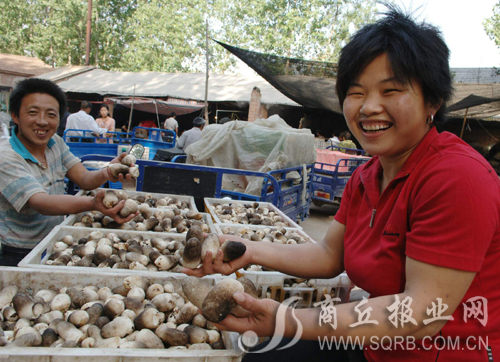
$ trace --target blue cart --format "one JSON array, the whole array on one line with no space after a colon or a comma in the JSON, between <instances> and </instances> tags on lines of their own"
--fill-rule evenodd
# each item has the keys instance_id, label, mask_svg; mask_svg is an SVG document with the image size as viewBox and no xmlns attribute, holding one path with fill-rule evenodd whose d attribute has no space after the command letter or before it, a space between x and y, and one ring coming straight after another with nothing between
<instances>
[{"instance_id":1,"label":"blue cart","mask_svg":"<svg viewBox=\"0 0 500 362\"><path fill-rule=\"evenodd\" d=\"M136 190L151 192L194 196L198 209L203 209L203 197L218 198L228 196L236 200L243 200L269 202L275 205L293 220L303 220L308 217L313 188L312 181L313 165L294 167L266 173L262 172L184 164L180 163L144 160L137 160L140 174L136 184ZM260 195L251 195L222 189L222 179L224 175L233 175L258 177L263 179ZM91 161L110 162L114 157L99 155L88 155L81 157L82 162ZM68 188L68 193L73 194L77 192L73 183L69 181ZM298 172L301 181L296 177L292 178L292 171Z\"/></svg>"},{"instance_id":2,"label":"blue cart","mask_svg":"<svg viewBox=\"0 0 500 362\"><path fill-rule=\"evenodd\" d=\"M368 158L345 158L338 161L336 165L324 163L316 163L314 168L312 184L313 184L313 203L318 206L340 202L343 192L347 183L355 169L370 159Z\"/></svg>"},{"instance_id":3,"label":"blue cart","mask_svg":"<svg viewBox=\"0 0 500 362\"><path fill-rule=\"evenodd\" d=\"M147 151L148 159L153 159L158 149L163 149L174 148L176 141L175 132L156 128L136 127L130 133L122 132L107 132L106 135L111 134L111 137L95 137L91 131L87 130L69 129L64 132L63 137L64 141L68 144L70 150L75 156L80 157L91 154L96 154L110 156L117 156L120 150L126 150L128 146L132 146L138 143L143 145ZM82 136L68 136L66 132L77 131L82 132Z\"/></svg>"}]
</instances>

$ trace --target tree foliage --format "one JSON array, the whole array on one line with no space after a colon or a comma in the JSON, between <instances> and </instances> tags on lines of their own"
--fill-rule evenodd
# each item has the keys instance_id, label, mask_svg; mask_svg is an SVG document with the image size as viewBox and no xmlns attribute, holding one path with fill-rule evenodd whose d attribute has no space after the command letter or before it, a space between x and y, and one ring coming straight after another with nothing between
<instances>
[{"instance_id":1,"label":"tree foliage","mask_svg":"<svg viewBox=\"0 0 500 362\"><path fill-rule=\"evenodd\" d=\"M491 17L484 20L483 23L484 28L490 39L494 40L497 46L500 47L500 0L496 4L493 9L493 14Z\"/></svg>"},{"instance_id":2,"label":"tree foliage","mask_svg":"<svg viewBox=\"0 0 500 362\"><path fill-rule=\"evenodd\" d=\"M373 20L375 11L375 0L254 0L250 3L234 0L93 0L91 52L90 63L103 69L127 71L205 71L205 52L206 18L209 23L210 37L243 48L283 56L324 61L336 61L340 50L352 32L365 23ZM87 9L87 0L26 0L0 2L0 52L38 57L54 67L84 64ZM212 41L210 47L210 67L214 72L235 71L235 58Z\"/></svg>"}]
</instances>

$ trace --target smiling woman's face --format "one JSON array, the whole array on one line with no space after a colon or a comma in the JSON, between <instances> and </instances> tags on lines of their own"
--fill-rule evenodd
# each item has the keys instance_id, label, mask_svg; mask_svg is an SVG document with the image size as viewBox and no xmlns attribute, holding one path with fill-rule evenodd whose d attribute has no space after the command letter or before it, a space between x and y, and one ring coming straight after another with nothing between
<instances>
[{"instance_id":1,"label":"smiling woman's face","mask_svg":"<svg viewBox=\"0 0 500 362\"><path fill-rule=\"evenodd\" d=\"M343 104L344 113L349 129L359 142L365 151L373 155L378 155L382 158L400 157L405 155L409 155L422 139L430 128L426 121L429 116L435 114L437 109L426 104L422 91L421 85L416 80L409 84L400 84L395 78L386 54L382 54L373 60L350 86Z\"/></svg>"},{"instance_id":2,"label":"smiling woman's face","mask_svg":"<svg viewBox=\"0 0 500 362\"><path fill-rule=\"evenodd\" d=\"M19 116L12 115L14 121L18 126L18 130L17 137L30 152L36 149L44 149L51 138L55 133L59 124L59 103L55 98L47 94L39 93L33 93L23 97L20 108Z\"/></svg>"}]
</instances>

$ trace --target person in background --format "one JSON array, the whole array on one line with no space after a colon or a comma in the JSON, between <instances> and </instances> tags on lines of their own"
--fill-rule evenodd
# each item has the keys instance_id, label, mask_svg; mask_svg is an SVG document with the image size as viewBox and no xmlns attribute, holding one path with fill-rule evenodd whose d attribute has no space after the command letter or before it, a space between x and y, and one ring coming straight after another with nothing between
<instances>
[{"instance_id":1,"label":"person in background","mask_svg":"<svg viewBox=\"0 0 500 362\"><path fill-rule=\"evenodd\" d=\"M234 236L219 236L221 244L227 240L237 240L247 245L243 257L223 263L224 253L219 249L215 261L207 251L202 268L194 269L182 268L184 273L196 276L215 273L230 274L247 265L253 264L302 278L332 278L345 271L353 283L371 295L369 299L335 305L329 297L315 308L293 309L268 298L257 299L246 293L233 293L233 300L248 312L229 316L217 324L220 329L246 333L252 341L258 336L274 336L266 353L258 346L244 357L243 361L334 361L338 362L367 361L399 362L404 361L489 361L488 346L495 361L500 353L500 180L489 163L469 145L452 133L437 131L435 124L444 121L446 106L452 95L452 76L449 66L449 51L437 27L416 21L393 7L383 18L358 30L341 52L338 64L336 91L348 127L364 149L375 156L354 171L343 192L341 204L322 242L292 245L256 242Z\"/></svg>"},{"instance_id":2,"label":"person in background","mask_svg":"<svg viewBox=\"0 0 500 362\"><path fill-rule=\"evenodd\" d=\"M150 120L144 120L146 121L142 121L139 123L139 127L153 128L157 128L158 126L154 121Z\"/></svg>"},{"instance_id":3,"label":"person in background","mask_svg":"<svg viewBox=\"0 0 500 362\"><path fill-rule=\"evenodd\" d=\"M201 137L202 131L205 125L206 121L200 117L196 117L193 121L193 128L189 130L184 132L179 139L177 146L184 151L185 151L187 147L193 143L197 142Z\"/></svg>"},{"instance_id":4,"label":"person in background","mask_svg":"<svg viewBox=\"0 0 500 362\"><path fill-rule=\"evenodd\" d=\"M300 119L299 124L299 129L303 129L307 128L310 129L311 127L311 122L310 118L309 118L307 113L304 112L303 117Z\"/></svg>"},{"instance_id":5,"label":"person in background","mask_svg":"<svg viewBox=\"0 0 500 362\"><path fill-rule=\"evenodd\" d=\"M109 132L115 132L115 121L113 118L109 117L109 109L108 105L104 104L100 106L100 117L96 119L96 122L98 126L102 128L106 128ZM112 140L113 134L107 133L104 135L109 139L101 139L97 140L97 143L112 143Z\"/></svg>"},{"instance_id":6,"label":"person in background","mask_svg":"<svg viewBox=\"0 0 500 362\"><path fill-rule=\"evenodd\" d=\"M80 130L91 131L93 135L97 136L105 134L107 130L106 128L100 128L92 116L89 115L92 109L92 104L86 100L81 103L81 108L79 112L72 114L68 116L65 130L74 129ZM88 132L76 131L70 131L65 134L71 137L79 137L88 136ZM82 139L82 142L91 142L94 140L90 138L88 139ZM78 138L69 139L73 142L78 142Z\"/></svg>"},{"instance_id":7,"label":"person in background","mask_svg":"<svg viewBox=\"0 0 500 362\"><path fill-rule=\"evenodd\" d=\"M338 147L338 145L340 142L339 138L337 136L339 135L340 131L338 130L334 130L333 133L332 137L330 139L330 145L334 147Z\"/></svg>"},{"instance_id":8,"label":"person in background","mask_svg":"<svg viewBox=\"0 0 500 362\"><path fill-rule=\"evenodd\" d=\"M71 113L69 111L69 107L67 107L65 112L63 116L61 118L59 126L57 130L57 134L61 137L63 137L66 127L67 119Z\"/></svg>"},{"instance_id":9,"label":"person in background","mask_svg":"<svg viewBox=\"0 0 500 362\"><path fill-rule=\"evenodd\" d=\"M327 148L328 145L329 147L328 138L324 136L323 131L320 129L318 129L316 133L316 136L314 140L315 144L315 148L318 149L323 150Z\"/></svg>"},{"instance_id":10,"label":"person in background","mask_svg":"<svg viewBox=\"0 0 500 362\"><path fill-rule=\"evenodd\" d=\"M62 222L65 215L97 210L109 216L119 223L127 222L134 217L122 218L118 213L123 206L124 201L109 210L103 205L104 191L99 191L95 197L64 195L64 177L74 182L82 189L91 190L99 187L107 181L120 182L124 180L123 174L117 178L113 177L108 167L95 171L88 171L70 151L68 146L56 133L60 120L66 108L66 98L64 92L54 83L45 79L29 78L19 82L11 93L9 107L15 125L11 138L0 140L0 151L2 155L0 159L0 240L2 248L0 254L0 265L15 266L56 226ZM110 163L119 163L126 153L122 153L119 157L113 159ZM125 180L132 179L127 173Z\"/></svg>"},{"instance_id":11,"label":"person in background","mask_svg":"<svg viewBox=\"0 0 500 362\"><path fill-rule=\"evenodd\" d=\"M357 147L355 143L351 140L351 133L348 131L344 131L339 135L339 139L340 141L337 147L338 147L340 152L346 153L350 150L346 150L346 148L351 149L357 149ZM352 152L356 152L354 151L349 151Z\"/></svg>"},{"instance_id":12,"label":"person in background","mask_svg":"<svg viewBox=\"0 0 500 362\"><path fill-rule=\"evenodd\" d=\"M170 130L173 131L178 135L178 123L176 119L176 113L174 112L172 112L169 118L165 120L164 125L164 129Z\"/></svg>"}]
</instances>

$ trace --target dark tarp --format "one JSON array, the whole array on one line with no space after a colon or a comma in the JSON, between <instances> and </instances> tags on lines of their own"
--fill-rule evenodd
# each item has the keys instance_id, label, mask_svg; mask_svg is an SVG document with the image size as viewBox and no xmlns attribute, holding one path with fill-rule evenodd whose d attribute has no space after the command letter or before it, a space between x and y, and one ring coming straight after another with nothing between
<instances>
[{"instance_id":1,"label":"dark tarp","mask_svg":"<svg viewBox=\"0 0 500 362\"><path fill-rule=\"evenodd\" d=\"M467 112L467 118L474 118L486 120L499 120L493 117L500 114L500 84L492 83L488 84L476 83L453 83L454 93L451 101L447 109L448 117L454 117L463 118Z\"/></svg>"},{"instance_id":2,"label":"dark tarp","mask_svg":"<svg viewBox=\"0 0 500 362\"><path fill-rule=\"evenodd\" d=\"M479 96L472 94L458 102L447 107L447 112L451 112L477 106L494 102L499 101L500 99L493 99Z\"/></svg>"},{"instance_id":3,"label":"dark tarp","mask_svg":"<svg viewBox=\"0 0 500 362\"><path fill-rule=\"evenodd\" d=\"M282 93L291 99L305 107L330 110L335 112L342 113L335 90L337 67L336 63L321 62L283 57L255 52L232 46L215 40L219 44L243 61ZM447 109L448 117L464 117L467 109L468 118L476 118L490 120L497 120L493 116L500 114L500 84L494 83L464 83L458 82L453 84L454 88L454 94Z\"/></svg>"},{"instance_id":4,"label":"dark tarp","mask_svg":"<svg viewBox=\"0 0 500 362\"><path fill-rule=\"evenodd\" d=\"M235 47L215 40L219 44L243 61L284 95L305 107L328 110L340 113L342 112L336 95L335 88L337 65L333 63L313 61L283 57L255 52Z\"/></svg>"}]
</instances>

